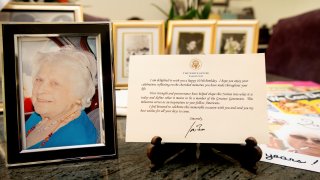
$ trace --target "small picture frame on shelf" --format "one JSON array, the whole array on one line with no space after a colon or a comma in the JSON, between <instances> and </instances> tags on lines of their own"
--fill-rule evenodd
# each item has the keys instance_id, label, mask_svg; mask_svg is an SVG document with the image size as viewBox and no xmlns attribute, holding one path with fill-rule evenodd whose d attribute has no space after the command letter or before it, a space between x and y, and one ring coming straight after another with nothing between
<instances>
[{"instance_id":1,"label":"small picture frame on shelf","mask_svg":"<svg viewBox=\"0 0 320 180\"><path fill-rule=\"evenodd\" d=\"M216 21L214 20L172 20L168 22L167 43L167 48L168 54L209 54L213 53L213 41L215 29Z\"/></svg>"},{"instance_id":2,"label":"small picture frame on shelf","mask_svg":"<svg viewBox=\"0 0 320 180\"><path fill-rule=\"evenodd\" d=\"M239 54L256 53L258 46L259 26L257 20L221 20L217 22L215 38L215 54Z\"/></svg>"},{"instance_id":3,"label":"small picture frame on shelf","mask_svg":"<svg viewBox=\"0 0 320 180\"><path fill-rule=\"evenodd\" d=\"M116 89L128 89L128 84L129 66L130 56L137 55L155 55L164 53L164 21L117 21L113 23L113 34L114 56L115 82Z\"/></svg>"},{"instance_id":4,"label":"small picture frame on shelf","mask_svg":"<svg viewBox=\"0 0 320 180\"><path fill-rule=\"evenodd\" d=\"M3 32L4 66L3 78L4 90L4 112L7 146L7 160L8 166L15 166L32 164L98 158L117 158L116 122L112 64L111 41L111 23L48 23L44 24L34 23L8 23L2 25Z\"/></svg>"},{"instance_id":5,"label":"small picture frame on shelf","mask_svg":"<svg viewBox=\"0 0 320 180\"><path fill-rule=\"evenodd\" d=\"M40 3L14 2L10 2L4 7L0 13L0 21L9 22L7 21L14 22L83 22L83 13L82 6L79 4L57 3Z\"/></svg>"}]
</instances>

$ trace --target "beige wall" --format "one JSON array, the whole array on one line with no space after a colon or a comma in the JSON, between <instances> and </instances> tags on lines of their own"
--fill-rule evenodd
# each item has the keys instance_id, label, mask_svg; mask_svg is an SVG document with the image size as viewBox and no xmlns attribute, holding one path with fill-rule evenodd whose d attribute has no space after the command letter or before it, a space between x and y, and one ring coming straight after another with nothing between
<instances>
[{"instance_id":1,"label":"beige wall","mask_svg":"<svg viewBox=\"0 0 320 180\"><path fill-rule=\"evenodd\" d=\"M126 19L133 16L138 16L144 19L150 20L163 19L167 18L161 12L151 5L153 3L157 4L167 11L169 11L170 5L170 0L78 0L77 2L84 6L84 12L93 15L110 18L112 20L121 20ZM256 17L260 22L260 24L266 24L270 26L276 23L278 19L288 17L319 8L320 8L320 0L231 0L229 9L233 11L240 11L244 7L254 7Z\"/></svg>"},{"instance_id":2,"label":"beige wall","mask_svg":"<svg viewBox=\"0 0 320 180\"><path fill-rule=\"evenodd\" d=\"M170 0L78 0L77 3L84 5L84 12L89 14L108 18L112 20L124 20L129 18L133 16L137 16L149 20L153 20L166 19L166 16L161 13L161 12L151 5L153 3L158 5L162 7L166 10L169 10L170 6Z\"/></svg>"}]
</instances>

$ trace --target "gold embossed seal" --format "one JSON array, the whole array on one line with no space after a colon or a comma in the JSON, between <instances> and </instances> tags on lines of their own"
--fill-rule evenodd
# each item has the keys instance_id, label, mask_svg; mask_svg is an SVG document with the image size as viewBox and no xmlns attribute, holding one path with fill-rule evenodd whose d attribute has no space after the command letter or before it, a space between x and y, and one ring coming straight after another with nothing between
<instances>
[{"instance_id":1,"label":"gold embossed seal","mask_svg":"<svg viewBox=\"0 0 320 180\"><path fill-rule=\"evenodd\" d=\"M190 67L195 70L199 70L201 68L202 64L201 60L200 60L196 58L195 58L193 59L192 59L190 63Z\"/></svg>"}]
</instances>

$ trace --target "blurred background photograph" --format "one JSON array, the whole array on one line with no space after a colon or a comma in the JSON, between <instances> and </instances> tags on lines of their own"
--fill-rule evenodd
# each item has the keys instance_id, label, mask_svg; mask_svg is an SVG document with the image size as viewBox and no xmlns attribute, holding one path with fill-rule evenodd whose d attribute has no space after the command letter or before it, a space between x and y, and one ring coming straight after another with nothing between
<instances>
[{"instance_id":1,"label":"blurred background photograph","mask_svg":"<svg viewBox=\"0 0 320 180\"><path fill-rule=\"evenodd\" d=\"M194 32L181 32L179 33L178 42L178 54L203 54L203 53L204 33Z\"/></svg>"}]
</instances>

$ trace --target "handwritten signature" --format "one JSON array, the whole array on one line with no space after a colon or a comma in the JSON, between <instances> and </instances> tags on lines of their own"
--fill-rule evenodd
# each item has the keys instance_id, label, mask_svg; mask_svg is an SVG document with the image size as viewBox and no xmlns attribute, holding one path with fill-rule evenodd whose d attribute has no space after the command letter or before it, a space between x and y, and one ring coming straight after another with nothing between
<instances>
[{"instance_id":1,"label":"handwritten signature","mask_svg":"<svg viewBox=\"0 0 320 180\"><path fill-rule=\"evenodd\" d=\"M188 135L188 134L194 132L198 132L205 131L205 128L203 128L203 124L198 122L202 121L202 118L201 117L195 118L191 117L190 120L194 121L193 122L189 129L188 130L185 136L186 139Z\"/></svg>"}]
</instances>

